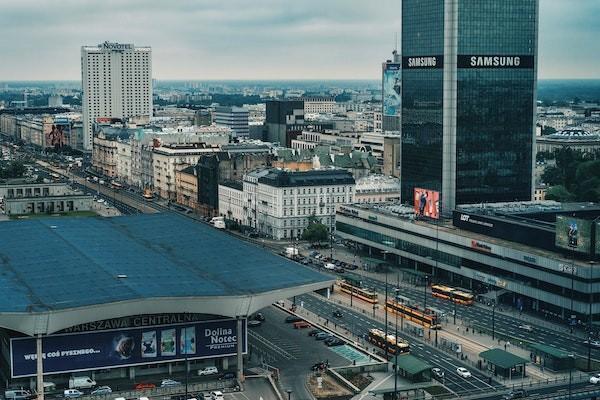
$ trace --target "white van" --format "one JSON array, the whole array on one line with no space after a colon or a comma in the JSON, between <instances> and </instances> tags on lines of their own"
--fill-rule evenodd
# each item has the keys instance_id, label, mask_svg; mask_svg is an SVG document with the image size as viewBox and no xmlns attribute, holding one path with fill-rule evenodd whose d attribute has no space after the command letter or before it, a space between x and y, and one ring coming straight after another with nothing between
<instances>
[{"instance_id":1,"label":"white van","mask_svg":"<svg viewBox=\"0 0 600 400\"><path fill-rule=\"evenodd\" d=\"M86 388L88 389L93 387L96 386L96 381L86 376L79 376L75 377L71 377L69 380L69 387L70 389L77 388Z\"/></svg>"},{"instance_id":2,"label":"white van","mask_svg":"<svg viewBox=\"0 0 600 400\"><path fill-rule=\"evenodd\" d=\"M335 264L331 263L325 263L324 268L328 270L335 270L336 267Z\"/></svg>"},{"instance_id":3,"label":"white van","mask_svg":"<svg viewBox=\"0 0 600 400\"><path fill-rule=\"evenodd\" d=\"M218 374L218 370L217 367L213 366L209 366L202 369L198 370L198 376L205 376Z\"/></svg>"},{"instance_id":4,"label":"white van","mask_svg":"<svg viewBox=\"0 0 600 400\"><path fill-rule=\"evenodd\" d=\"M223 393L220 391L212 391L210 394L212 399L215 400L224 400Z\"/></svg>"}]
</instances>

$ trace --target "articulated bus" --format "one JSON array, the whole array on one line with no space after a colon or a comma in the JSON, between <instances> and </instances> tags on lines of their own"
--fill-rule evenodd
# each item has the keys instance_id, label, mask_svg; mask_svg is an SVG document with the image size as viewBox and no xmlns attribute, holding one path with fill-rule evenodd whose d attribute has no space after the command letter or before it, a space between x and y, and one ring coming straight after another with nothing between
<instances>
[{"instance_id":1,"label":"articulated bus","mask_svg":"<svg viewBox=\"0 0 600 400\"><path fill-rule=\"evenodd\" d=\"M395 335L389 334L386 336L384 331L377 329L370 329L368 335L368 341L380 348L384 350L387 348L389 354L394 355L408 354L410 350L409 344L401 339L397 339Z\"/></svg>"},{"instance_id":2,"label":"articulated bus","mask_svg":"<svg viewBox=\"0 0 600 400\"><path fill-rule=\"evenodd\" d=\"M442 285L432 285L431 288L433 297L436 297L450 300L459 304L468 305L472 305L474 301L474 294L470 293L463 290L450 287Z\"/></svg>"},{"instance_id":3,"label":"articulated bus","mask_svg":"<svg viewBox=\"0 0 600 400\"><path fill-rule=\"evenodd\" d=\"M376 292L363 286L362 281L346 276L340 280L336 282L342 292L349 294L357 298L369 303L374 304L378 303L378 296Z\"/></svg>"},{"instance_id":4,"label":"articulated bus","mask_svg":"<svg viewBox=\"0 0 600 400\"><path fill-rule=\"evenodd\" d=\"M393 299L387 299L386 308L389 312L396 313L401 316L401 317L414 322L425 327L432 329L441 329L441 325L439 321L440 316L430 309L423 310L414 305L409 304Z\"/></svg>"}]
</instances>

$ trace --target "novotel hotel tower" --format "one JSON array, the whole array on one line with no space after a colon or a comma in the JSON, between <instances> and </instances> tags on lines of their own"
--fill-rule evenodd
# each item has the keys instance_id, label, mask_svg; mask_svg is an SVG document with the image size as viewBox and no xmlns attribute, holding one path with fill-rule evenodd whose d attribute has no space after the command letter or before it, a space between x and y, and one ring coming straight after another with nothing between
<instances>
[{"instance_id":1,"label":"novotel hotel tower","mask_svg":"<svg viewBox=\"0 0 600 400\"><path fill-rule=\"evenodd\" d=\"M414 188L421 188L440 192L442 213L448 215L457 204L532 200L537 64L538 0L512 0L492 1L470 0L402 0L402 147L401 170L402 200L412 202Z\"/></svg>"}]
</instances>

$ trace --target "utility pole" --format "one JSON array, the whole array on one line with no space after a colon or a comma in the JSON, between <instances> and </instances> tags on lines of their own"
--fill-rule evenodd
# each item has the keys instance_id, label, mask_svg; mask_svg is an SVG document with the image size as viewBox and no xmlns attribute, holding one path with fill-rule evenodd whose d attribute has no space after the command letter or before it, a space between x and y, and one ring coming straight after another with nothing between
<instances>
[{"instance_id":1,"label":"utility pole","mask_svg":"<svg viewBox=\"0 0 600 400\"><path fill-rule=\"evenodd\" d=\"M330 194L330 198L331 206L333 211L330 215L330 258L333 263L333 240L334 226L335 208L333 194L333 189L332 187L332 191Z\"/></svg>"},{"instance_id":2,"label":"utility pole","mask_svg":"<svg viewBox=\"0 0 600 400\"><path fill-rule=\"evenodd\" d=\"M593 269L595 262L590 260L590 278L589 282L588 313L588 343L587 366L587 370L590 371L591 369L591 346L593 325L592 314L593 292L593 283L592 285L593 277Z\"/></svg>"},{"instance_id":3,"label":"utility pole","mask_svg":"<svg viewBox=\"0 0 600 400\"><path fill-rule=\"evenodd\" d=\"M384 306L385 322L385 335L387 339L388 333L388 315L387 311L388 291L388 276L387 271L386 269L385 278L385 302ZM387 340L386 341L386 360L389 350L389 344Z\"/></svg>"},{"instance_id":4,"label":"utility pole","mask_svg":"<svg viewBox=\"0 0 600 400\"><path fill-rule=\"evenodd\" d=\"M394 379L394 400L398 399L397 398L397 382L398 376L397 365L399 349L398 344L398 313L396 310L395 317L395 341L396 345L395 354L395 358Z\"/></svg>"},{"instance_id":5,"label":"utility pole","mask_svg":"<svg viewBox=\"0 0 600 400\"><path fill-rule=\"evenodd\" d=\"M188 381L189 371L188 356L188 352L187 345L188 347L187 338L187 334L188 330L187 327L183 327L184 331L184 344L183 349L185 353L185 399L187 400L188 398ZM184 322L186 318L186 313L184 313Z\"/></svg>"},{"instance_id":6,"label":"utility pole","mask_svg":"<svg viewBox=\"0 0 600 400\"><path fill-rule=\"evenodd\" d=\"M492 339L495 340L495 306L496 308L495 303L492 306Z\"/></svg>"},{"instance_id":7,"label":"utility pole","mask_svg":"<svg viewBox=\"0 0 600 400\"><path fill-rule=\"evenodd\" d=\"M427 293L428 277L429 276L425 275L424 296L424 304L423 311L425 314L425 310L427 309Z\"/></svg>"},{"instance_id":8,"label":"utility pole","mask_svg":"<svg viewBox=\"0 0 600 400\"><path fill-rule=\"evenodd\" d=\"M451 292L451 297L453 304L453 324L456 325L456 315L457 311L456 302L454 296L454 294L455 293Z\"/></svg>"}]
</instances>

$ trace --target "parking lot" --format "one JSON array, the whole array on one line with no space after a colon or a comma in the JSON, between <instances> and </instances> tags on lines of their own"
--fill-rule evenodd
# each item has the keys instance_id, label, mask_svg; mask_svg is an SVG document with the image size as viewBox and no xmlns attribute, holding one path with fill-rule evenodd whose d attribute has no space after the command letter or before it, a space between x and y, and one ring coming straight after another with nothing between
<instances>
[{"instance_id":1,"label":"parking lot","mask_svg":"<svg viewBox=\"0 0 600 400\"><path fill-rule=\"evenodd\" d=\"M260 365L262 360L271 366L279 369L283 389L291 389L294 393L293 398L300 400L310 398L305 387L305 381L311 373L311 367L319 362L329 362L330 367L342 366L352 364L351 360L334 351L335 347L327 347L322 340L318 340L307 334L315 328L294 329L293 324L283 322L290 315L276 307L270 307L262 311L266 319L261 326L249 329L250 359L250 364Z\"/></svg>"}]
</instances>

